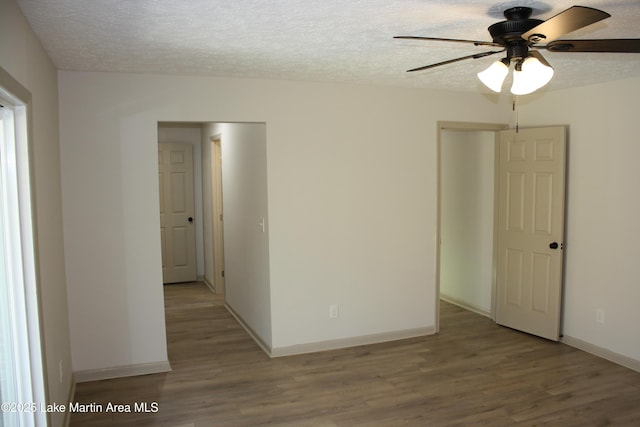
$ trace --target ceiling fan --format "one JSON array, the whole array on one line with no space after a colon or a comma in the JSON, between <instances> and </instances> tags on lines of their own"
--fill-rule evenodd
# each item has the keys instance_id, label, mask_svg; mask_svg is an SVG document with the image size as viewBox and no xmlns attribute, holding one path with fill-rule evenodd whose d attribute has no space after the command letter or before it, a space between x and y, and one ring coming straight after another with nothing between
<instances>
[{"instance_id":1,"label":"ceiling fan","mask_svg":"<svg viewBox=\"0 0 640 427\"><path fill-rule=\"evenodd\" d=\"M552 52L593 52L640 53L640 39L602 39L580 40L555 40L559 37L612 16L602 10L581 6L573 6L546 20L529 18L534 10L529 7L512 7L503 12L506 19L489 26L488 30L492 38L492 42L432 37L408 36L397 36L393 38L468 43L477 46L487 46L501 49L482 52L408 70L408 72L420 71L468 59L476 59L500 53L506 52L506 57L494 63L488 68L478 74L479 79L493 91L500 92L511 63L515 63L513 80L512 93L518 95L529 94L547 84L553 76L553 69L539 51L545 49Z\"/></svg>"}]
</instances>

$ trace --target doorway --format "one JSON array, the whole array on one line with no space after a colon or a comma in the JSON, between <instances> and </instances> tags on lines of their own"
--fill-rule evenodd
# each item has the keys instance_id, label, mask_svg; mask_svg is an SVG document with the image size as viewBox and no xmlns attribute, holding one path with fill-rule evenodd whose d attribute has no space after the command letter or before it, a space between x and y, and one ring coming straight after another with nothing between
<instances>
[{"instance_id":1,"label":"doorway","mask_svg":"<svg viewBox=\"0 0 640 427\"><path fill-rule=\"evenodd\" d=\"M254 300L260 300L268 295L268 287L261 283L256 285L256 278L268 277L268 227L266 179L266 123L238 122L158 122L158 142L174 142L192 145L193 151L194 210L193 221L196 243L196 280L204 282L214 293L225 294L225 298L229 297L229 283L238 283L235 289L251 288L237 294L242 304L246 304L245 297L258 289L260 298L251 298L252 304ZM229 216L222 214L223 205Z\"/></svg>"},{"instance_id":2,"label":"doorway","mask_svg":"<svg viewBox=\"0 0 640 427\"><path fill-rule=\"evenodd\" d=\"M439 331L439 306L440 298L489 317L499 324L555 341L559 339L563 260L566 127L527 128L520 131L506 130L500 125L439 123L438 158L437 305L436 331Z\"/></svg>"},{"instance_id":3,"label":"doorway","mask_svg":"<svg viewBox=\"0 0 640 427\"><path fill-rule=\"evenodd\" d=\"M217 233L222 231L216 229L215 217L220 218L222 211L218 204L222 202L221 187L221 136L218 134L218 149L212 142L211 138L215 124L211 122L158 122L158 145L173 144L177 147L190 148L191 156L192 171L187 178L181 179L179 174L172 174L172 178L164 181L181 183L186 180L190 181L193 194L192 200L187 203L183 198L177 199L190 205L191 212L184 215L180 224L192 232L191 239L196 241L188 244L192 251L189 255L184 255L183 259L188 258L193 272L188 278L179 280L170 280L177 283L197 281L203 282L215 293L224 293L224 286L215 278L222 274L216 274L214 266L214 254L218 255L223 250L221 244L216 253L213 242L217 240ZM163 248L163 271L165 263L165 248L166 238L161 241ZM162 181L160 185L161 195L161 206L163 205L162 188ZM179 243L187 239L178 239ZM219 268L220 272L224 270L223 266ZM213 214L218 209L218 215Z\"/></svg>"},{"instance_id":4,"label":"doorway","mask_svg":"<svg viewBox=\"0 0 640 427\"><path fill-rule=\"evenodd\" d=\"M440 314L439 305L440 298L493 319L494 315L495 284L494 211L496 149L496 131L507 129L508 125L496 124L453 122L439 122L438 127L438 215L436 262L437 290L436 331L439 331Z\"/></svg>"}]
</instances>

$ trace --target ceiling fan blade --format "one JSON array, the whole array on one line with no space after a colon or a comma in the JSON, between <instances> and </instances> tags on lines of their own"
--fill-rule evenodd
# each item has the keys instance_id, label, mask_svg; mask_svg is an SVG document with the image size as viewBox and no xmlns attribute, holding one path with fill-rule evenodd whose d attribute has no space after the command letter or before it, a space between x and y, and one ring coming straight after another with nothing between
<instances>
[{"instance_id":1,"label":"ceiling fan blade","mask_svg":"<svg viewBox=\"0 0 640 427\"><path fill-rule=\"evenodd\" d=\"M395 39L402 39L419 40L438 41L455 42L473 44L477 46L503 46L497 43L483 41L467 40L460 39L442 38L431 37L409 36L394 36Z\"/></svg>"},{"instance_id":2,"label":"ceiling fan blade","mask_svg":"<svg viewBox=\"0 0 640 427\"><path fill-rule=\"evenodd\" d=\"M536 43L545 40L553 40L566 34L612 16L604 11L588 7L578 6L572 6L531 29L520 36L524 39Z\"/></svg>"},{"instance_id":3,"label":"ceiling fan blade","mask_svg":"<svg viewBox=\"0 0 640 427\"><path fill-rule=\"evenodd\" d=\"M539 51L531 49L530 51L529 49L529 55L537 59L544 65L548 67L552 67L551 66L542 55Z\"/></svg>"},{"instance_id":4,"label":"ceiling fan blade","mask_svg":"<svg viewBox=\"0 0 640 427\"><path fill-rule=\"evenodd\" d=\"M544 48L553 52L595 52L630 53L640 53L640 39L596 39L594 40L559 40L548 43ZM540 46L535 46L539 48Z\"/></svg>"},{"instance_id":5,"label":"ceiling fan blade","mask_svg":"<svg viewBox=\"0 0 640 427\"><path fill-rule=\"evenodd\" d=\"M502 50L484 52L472 55L465 56L441 62L420 67L408 70L406 72L411 72L420 71L452 63L457 62L468 59L476 59L499 53L506 51L504 49Z\"/></svg>"}]
</instances>

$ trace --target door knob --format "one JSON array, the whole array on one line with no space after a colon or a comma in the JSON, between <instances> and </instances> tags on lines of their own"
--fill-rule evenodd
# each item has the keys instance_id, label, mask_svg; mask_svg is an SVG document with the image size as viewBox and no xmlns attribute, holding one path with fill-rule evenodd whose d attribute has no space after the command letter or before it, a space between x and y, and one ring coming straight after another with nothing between
<instances>
[{"instance_id":1,"label":"door knob","mask_svg":"<svg viewBox=\"0 0 640 427\"><path fill-rule=\"evenodd\" d=\"M556 242L552 242L549 246L549 248L554 250L558 248L559 246L560 245Z\"/></svg>"},{"instance_id":2,"label":"door knob","mask_svg":"<svg viewBox=\"0 0 640 427\"><path fill-rule=\"evenodd\" d=\"M192 217L188 217L188 222L192 223L193 222L193 218Z\"/></svg>"}]
</instances>

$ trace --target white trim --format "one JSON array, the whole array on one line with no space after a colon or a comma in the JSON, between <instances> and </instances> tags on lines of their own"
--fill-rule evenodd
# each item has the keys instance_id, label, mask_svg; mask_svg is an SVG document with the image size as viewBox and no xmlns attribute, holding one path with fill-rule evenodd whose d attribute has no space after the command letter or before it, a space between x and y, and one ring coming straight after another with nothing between
<instances>
[{"instance_id":1,"label":"white trim","mask_svg":"<svg viewBox=\"0 0 640 427\"><path fill-rule=\"evenodd\" d=\"M475 313L486 317L491 318L491 313L481 308L474 305L446 295L440 292L440 299L469 311L471 311Z\"/></svg>"},{"instance_id":2,"label":"white trim","mask_svg":"<svg viewBox=\"0 0 640 427\"><path fill-rule=\"evenodd\" d=\"M211 183L211 204L212 224L213 264L213 277L215 293L225 294L224 261L224 230L223 219L224 211L222 189L222 132L217 134L210 136L209 148L210 153L209 164Z\"/></svg>"},{"instance_id":3,"label":"white trim","mask_svg":"<svg viewBox=\"0 0 640 427\"><path fill-rule=\"evenodd\" d=\"M205 276L201 281L202 281L213 294L217 294L216 293L214 285L209 282Z\"/></svg>"},{"instance_id":4,"label":"white trim","mask_svg":"<svg viewBox=\"0 0 640 427\"><path fill-rule=\"evenodd\" d=\"M612 351L607 349L570 336L565 335L560 338L560 342L612 362L633 370L639 372L640 372L640 360L634 359Z\"/></svg>"},{"instance_id":5,"label":"white trim","mask_svg":"<svg viewBox=\"0 0 640 427\"><path fill-rule=\"evenodd\" d=\"M157 362L139 364L119 366L106 368L78 371L74 372L75 383L79 383L99 380L125 377L158 373L170 372L172 370L169 361L159 361Z\"/></svg>"},{"instance_id":6,"label":"white trim","mask_svg":"<svg viewBox=\"0 0 640 427\"><path fill-rule=\"evenodd\" d=\"M238 322L266 354L272 357L272 351L271 347L264 342L252 329L234 309L225 302L225 307L229 312Z\"/></svg>"},{"instance_id":7,"label":"white trim","mask_svg":"<svg viewBox=\"0 0 640 427\"><path fill-rule=\"evenodd\" d=\"M375 344L430 335L435 334L435 326L424 327L360 336L324 341L294 345L285 347L280 347L272 349L270 357L279 357L339 349Z\"/></svg>"},{"instance_id":8,"label":"white trim","mask_svg":"<svg viewBox=\"0 0 640 427\"><path fill-rule=\"evenodd\" d=\"M66 408L69 408L72 402L73 403L74 402L76 386L76 382L72 374L71 386L68 399L67 402ZM67 410L65 413L65 416L63 422L63 426L68 427L70 426L71 418L71 411Z\"/></svg>"}]
</instances>

